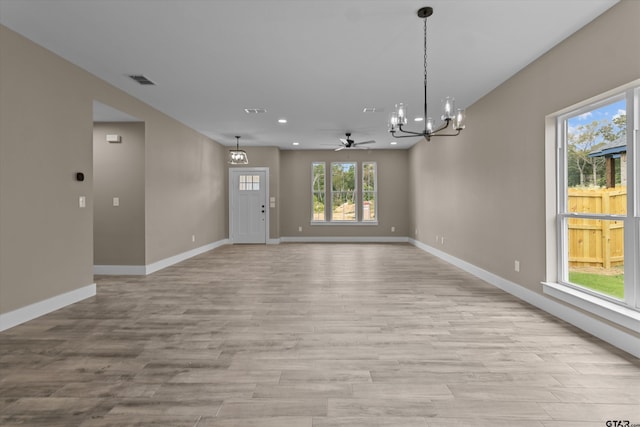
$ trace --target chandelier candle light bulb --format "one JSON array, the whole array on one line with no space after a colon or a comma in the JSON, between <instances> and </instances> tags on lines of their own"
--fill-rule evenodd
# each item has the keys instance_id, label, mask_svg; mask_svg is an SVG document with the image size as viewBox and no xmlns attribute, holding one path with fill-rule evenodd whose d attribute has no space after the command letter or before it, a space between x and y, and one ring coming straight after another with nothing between
<instances>
[{"instance_id":1,"label":"chandelier candle light bulb","mask_svg":"<svg viewBox=\"0 0 640 427\"><path fill-rule=\"evenodd\" d=\"M442 120L452 119L453 115L455 101L454 98L450 97L446 97L442 102L442 107L443 113Z\"/></svg>"},{"instance_id":2,"label":"chandelier candle light bulb","mask_svg":"<svg viewBox=\"0 0 640 427\"><path fill-rule=\"evenodd\" d=\"M433 13L433 8L429 7L423 7L417 11L417 16L423 20L424 24L424 111L425 124L424 130L420 132L416 132L403 129L407 122L407 110L404 103L399 103L395 105L395 111L391 113L388 125L388 129L394 138L417 137L423 137L428 141L434 136L457 136L465 127L464 123L465 113L463 109L455 109L455 101L453 97L446 97L442 102L442 114L441 118L443 122L439 127L434 128L434 123L432 118L427 116L427 20ZM442 132L451 126L453 132Z\"/></svg>"}]
</instances>

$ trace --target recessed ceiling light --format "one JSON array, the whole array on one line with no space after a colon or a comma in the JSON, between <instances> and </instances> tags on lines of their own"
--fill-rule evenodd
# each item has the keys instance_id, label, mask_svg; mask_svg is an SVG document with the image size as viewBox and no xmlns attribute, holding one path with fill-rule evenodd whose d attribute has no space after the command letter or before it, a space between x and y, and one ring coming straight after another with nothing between
<instances>
[{"instance_id":1,"label":"recessed ceiling light","mask_svg":"<svg viewBox=\"0 0 640 427\"><path fill-rule=\"evenodd\" d=\"M423 121L423 117L418 117L414 118L415 123L416 122L420 122Z\"/></svg>"},{"instance_id":2,"label":"recessed ceiling light","mask_svg":"<svg viewBox=\"0 0 640 427\"><path fill-rule=\"evenodd\" d=\"M297 146L301 145L300 144L299 142L293 142L292 145Z\"/></svg>"},{"instance_id":3,"label":"recessed ceiling light","mask_svg":"<svg viewBox=\"0 0 640 427\"><path fill-rule=\"evenodd\" d=\"M364 113L369 113L384 112L384 108L372 107L364 107L363 110Z\"/></svg>"},{"instance_id":4,"label":"recessed ceiling light","mask_svg":"<svg viewBox=\"0 0 640 427\"><path fill-rule=\"evenodd\" d=\"M282 124L286 124L287 123L287 119L283 118L279 118L281 119L278 119L278 123Z\"/></svg>"},{"instance_id":5,"label":"recessed ceiling light","mask_svg":"<svg viewBox=\"0 0 640 427\"><path fill-rule=\"evenodd\" d=\"M397 142L396 141L392 141L391 143L390 141L390 145L397 145Z\"/></svg>"}]
</instances>

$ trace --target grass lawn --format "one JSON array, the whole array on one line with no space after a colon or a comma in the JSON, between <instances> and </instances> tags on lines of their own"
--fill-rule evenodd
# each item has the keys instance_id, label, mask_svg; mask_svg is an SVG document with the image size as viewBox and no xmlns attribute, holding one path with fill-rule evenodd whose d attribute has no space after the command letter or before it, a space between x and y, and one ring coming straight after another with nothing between
<instances>
[{"instance_id":1,"label":"grass lawn","mask_svg":"<svg viewBox=\"0 0 640 427\"><path fill-rule=\"evenodd\" d=\"M624 297L624 274L614 275L601 275L589 273L577 272L569 272L569 281L571 282L616 298L621 299Z\"/></svg>"}]
</instances>

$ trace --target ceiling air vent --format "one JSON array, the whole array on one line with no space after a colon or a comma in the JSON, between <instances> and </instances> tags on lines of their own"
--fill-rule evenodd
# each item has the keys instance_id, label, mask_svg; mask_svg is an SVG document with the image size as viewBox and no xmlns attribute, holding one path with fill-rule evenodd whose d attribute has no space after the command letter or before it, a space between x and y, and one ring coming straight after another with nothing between
<instances>
[{"instance_id":1,"label":"ceiling air vent","mask_svg":"<svg viewBox=\"0 0 640 427\"><path fill-rule=\"evenodd\" d=\"M155 83L143 75L129 75L130 78L137 82L141 85L155 85Z\"/></svg>"},{"instance_id":2,"label":"ceiling air vent","mask_svg":"<svg viewBox=\"0 0 640 427\"><path fill-rule=\"evenodd\" d=\"M248 114L253 114L266 113L267 110L263 108L245 108L244 111Z\"/></svg>"}]
</instances>

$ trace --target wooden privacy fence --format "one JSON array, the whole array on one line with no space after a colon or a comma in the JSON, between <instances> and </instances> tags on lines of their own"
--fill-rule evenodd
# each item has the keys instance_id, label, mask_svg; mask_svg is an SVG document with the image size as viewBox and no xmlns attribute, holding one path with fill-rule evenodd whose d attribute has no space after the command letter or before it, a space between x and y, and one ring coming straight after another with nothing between
<instances>
[{"instance_id":1,"label":"wooden privacy fence","mask_svg":"<svg viewBox=\"0 0 640 427\"><path fill-rule=\"evenodd\" d=\"M624 265L624 226L623 221L611 220L600 220L576 218L568 218L568 229L569 263L570 267L583 267L587 266L607 268ZM601 213L616 214L626 214L627 191L625 186L620 188L596 189L568 188L568 211L573 212L597 214Z\"/></svg>"}]
</instances>

